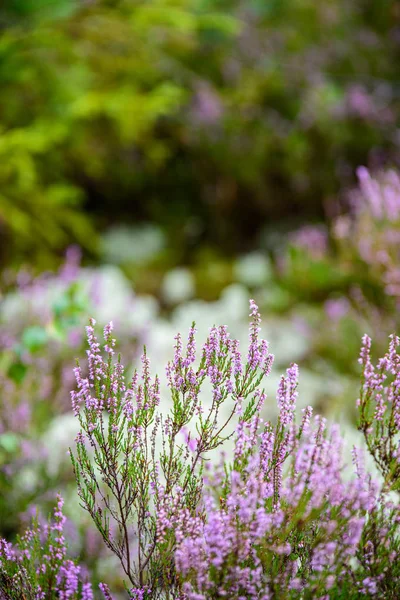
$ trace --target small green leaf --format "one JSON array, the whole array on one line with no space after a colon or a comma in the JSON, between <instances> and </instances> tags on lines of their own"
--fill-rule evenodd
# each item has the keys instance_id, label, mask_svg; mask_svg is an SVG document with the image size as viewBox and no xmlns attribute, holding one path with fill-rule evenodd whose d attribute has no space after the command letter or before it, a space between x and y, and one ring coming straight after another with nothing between
<instances>
[{"instance_id":1,"label":"small green leaf","mask_svg":"<svg viewBox=\"0 0 400 600\"><path fill-rule=\"evenodd\" d=\"M13 381L18 384L22 383L26 375L28 368L24 363L17 361L19 362L14 362L9 368L7 374L9 378Z\"/></svg>"},{"instance_id":2,"label":"small green leaf","mask_svg":"<svg viewBox=\"0 0 400 600\"><path fill-rule=\"evenodd\" d=\"M26 349L27 349L31 352L35 352L44 346L47 340L47 334L45 329L39 326L33 326L24 330L22 337L22 342Z\"/></svg>"},{"instance_id":3,"label":"small green leaf","mask_svg":"<svg viewBox=\"0 0 400 600\"><path fill-rule=\"evenodd\" d=\"M19 447L19 438L15 433L11 432L6 432L0 436L0 447L10 454L16 452Z\"/></svg>"}]
</instances>

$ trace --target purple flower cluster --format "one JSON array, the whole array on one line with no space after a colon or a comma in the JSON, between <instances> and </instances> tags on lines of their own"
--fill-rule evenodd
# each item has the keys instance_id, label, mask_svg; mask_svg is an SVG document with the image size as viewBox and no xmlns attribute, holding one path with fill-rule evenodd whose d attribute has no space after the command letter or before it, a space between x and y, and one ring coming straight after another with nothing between
<instances>
[{"instance_id":1,"label":"purple flower cluster","mask_svg":"<svg viewBox=\"0 0 400 600\"><path fill-rule=\"evenodd\" d=\"M400 271L398 266L400 233L399 229L400 219L400 177L394 170L379 172L373 177L365 167L360 167L357 171L359 182L359 188L351 194L350 199L353 206L353 216L338 218L335 224L333 233L342 251L356 260L360 260L369 266L369 277L373 279L377 285L384 284L384 290L387 295L398 299L400 295Z\"/></svg>"},{"instance_id":2,"label":"purple flower cluster","mask_svg":"<svg viewBox=\"0 0 400 600\"><path fill-rule=\"evenodd\" d=\"M73 561L67 558L67 550L63 532L66 519L62 511L63 505L63 498L58 494L53 523L41 525L35 520L32 528L27 530L14 547L4 540L0 539L0 597L11 598L21 598L28 597L37 600L52 600L58 598L62 600L93 600L93 593L91 583L82 581L80 576L81 568Z\"/></svg>"},{"instance_id":3,"label":"purple flower cluster","mask_svg":"<svg viewBox=\"0 0 400 600\"><path fill-rule=\"evenodd\" d=\"M385 478L385 486L389 489L397 489L397 484L400 477L400 441L399 437L400 427L400 357L397 350L400 343L399 337L395 335L390 336L388 352L378 362L375 367L371 362L371 339L365 334L363 341L359 361L362 366L362 382L360 398L357 402L360 414L359 429L363 432L369 452L373 457L377 466Z\"/></svg>"},{"instance_id":4,"label":"purple flower cluster","mask_svg":"<svg viewBox=\"0 0 400 600\"><path fill-rule=\"evenodd\" d=\"M206 491L203 510L196 518L187 513L183 516L177 536L176 567L186 581L183 588L189 600L202 600L220 597L242 597L247 599L274 598L274 589L279 588L280 597L289 597L291 590L315 593L336 583L342 572L342 561L348 560L356 554L368 513L377 503L378 487L360 467L355 478L349 480L343 477L342 440L335 425L327 433L325 421L317 417L310 423L310 409L306 410L300 429L282 417L286 432L283 436L280 423L275 430L268 422L259 434L260 446L251 440L253 451L240 465L240 457L244 458L242 432L239 432L235 448L236 466L221 484L220 480ZM256 415L248 428L254 431L260 422ZM281 411L286 415L286 406L282 405ZM204 521L203 512L208 516Z\"/></svg>"},{"instance_id":5,"label":"purple flower cluster","mask_svg":"<svg viewBox=\"0 0 400 600\"><path fill-rule=\"evenodd\" d=\"M357 174L363 199L359 201L359 210L368 209L374 218L379 219L377 220L386 218L391 221L397 221L400 217L400 177L395 171L391 170L387 171L384 175L381 175L381 180L373 178L365 167L358 167Z\"/></svg>"}]
</instances>

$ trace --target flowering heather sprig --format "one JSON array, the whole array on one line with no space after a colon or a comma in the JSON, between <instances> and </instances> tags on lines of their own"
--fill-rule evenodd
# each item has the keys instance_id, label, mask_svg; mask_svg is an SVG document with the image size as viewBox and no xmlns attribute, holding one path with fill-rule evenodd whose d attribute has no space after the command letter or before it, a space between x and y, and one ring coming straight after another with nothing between
<instances>
[{"instance_id":1,"label":"flowering heather sprig","mask_svg":"<svg viewBox=\"0 0 400 600\"><path fill-rule=\"evenodd\" d=\"M53 521L44 525L40 525L37 519L33 521L32 527L17 539L17 543L13 546L0 538L0 597L6 600L20 600L24 598L31 600L93 600L92 588L90 582L82 582L80 575L80 567L73 561L67 558L67 550L63 533L64 526L66 519L62 512L63 500L59 494L54 514Z\"/></svg>"},{"instance_id":2,"label":"flowering heather sprig","mask_svg":"<svg viewBox=\"0 0 400 600\"><path fill-rule=\"evenodd\" d=\"M400 356L397 350L400 342L399 337L391 334L388 351L378 362L376 366L372 365L370 353L371 349L371 340L365 334L360 359L363 369L359 402L359 428L363 433L368 449L385 480L385 486L393 491L400 490Z\"/></svg>"},{"instance_id":3,"label":"flowering heather sprig","mask_svg":"<svg viewBox=\"0 0 400 600\"><path fill-rule=\"evenodd\" d=\"M259 340L259 334L261 330L260 326L261 322L261 317L257 306L254 300L250 299L250 315L251 319L249 337L248 362L248 366L253 370L260 368L265 375L269 375L273 364L274 356L268 353L268 343L264 340Z\"/></svg>"},{"instance_id":4,"label":"flowering heather sprig","mask_svg":"<svg viewBox=\"0 0 400 600\"><path fill-rule=\"evenodd\" d=\"M293 363L287 371L287 377L282 376L279 385L277 393L277 399L279 411L279 417L282 425L288 425L293 421L298 393L297 394L298 378L298 366Z\"/></svg>"},{"instance_id":5,"label":"flowering heather sprig","mask_svg":"<svg viewBox=\"0 0 400 600\"><path fill-rule=\"evenodd\" d=\"M113 600L111 593L108 586L105 584L100 582L99 587L105 599L106 600Z\"/></svg>"}]
</instances>

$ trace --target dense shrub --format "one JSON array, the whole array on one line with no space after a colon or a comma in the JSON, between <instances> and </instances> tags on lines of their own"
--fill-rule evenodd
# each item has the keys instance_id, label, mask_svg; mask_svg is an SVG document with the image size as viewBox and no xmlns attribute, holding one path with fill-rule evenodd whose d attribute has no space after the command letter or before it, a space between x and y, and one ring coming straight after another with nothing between
<instances>
[{"instance_id":1,"label":"dense shrub","mask_svg":"<svg viewBox=\"0 0 400 600\"><path fill-rule=\"evenodd\" d=\"M277 281L289 294L295 310L306 305L314 312L308 321L310 335L313 339L313 352L327 358L339 371L354 372L357 367L354 358L361 334L366 331L373 336L379 351L383 351L389 332L398 330L400 290L399 284L400 194L400 180L397 170L381 170L371 173L364 167L358 167L358 186L347 192L346 201L349 208L348 212L335 215L329 227L308 225L290 234L286 251L276 255Z\"/></svg>"},{"instance_id":2,"label":"dense shrub","mask_svg":"<svg viewBox=\"0 0 400 600\"><path fill-rule=\"evenodd\" d=\"M259 414L266 397L261 385L270 372L273 359L266 341L259 338L260 314L252 300L249 345L245 360L224 326L212 328L198 359L193 325L185 350L179 333L175 339L175 354L165 369L172 405L168 412L158 412L162 404L160 379L151 376L149 359L144 351L141 372L135 371L128 382L120 357L116 357L111 323L105 327L103 349L95 334L93 320L88 327L88 375L76 366L77 391L72 392L72 406L81 426L71 458L83 507L88 511L108 547L119 559L128 582L127 594L132 599L179 598L183 600L202 600L226 597L241 599L296 598L397 598L400 583L399 510L400 357L398 353L399 337L391 336L388 351L375 367L370 360L371 339L364 335L359 361L363 371L358 401L359 427L376 467L374 474L366 465L361 450L352 449L354 473L348 473L343 456L343 441L338 426L329 426L307 406L298 424L296 414L298 367L293 363L279 382L276 398L280 412L276 423L264 422ZM0 549L0 588L7 598L15 599L22 589L28 598L91 599L90 585L78 583L79 566L67 559L62 530L63 520L59 498L55 524L48 527L44 543L37 523L14 547L3 540ZM209 454L234 436L233 450L210 467ZM113 598L107 585L100 584L105 599ZM207 379L211 386L208 394L201 393Z\"/></svg>"}]
</instances>

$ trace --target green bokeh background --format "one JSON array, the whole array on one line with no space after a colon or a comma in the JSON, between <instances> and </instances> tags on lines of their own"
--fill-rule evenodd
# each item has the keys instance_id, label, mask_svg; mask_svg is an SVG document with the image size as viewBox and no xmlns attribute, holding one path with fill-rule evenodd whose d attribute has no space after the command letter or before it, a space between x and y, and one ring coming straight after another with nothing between
<instances>
[{"instance_id":1,"label":"green bokeh background","mask_svg":"<svg viewBox=\"0 0 400 600\"><path fill-rule=\"evenodd\" d=\"M68 245L75 242L84 248L86 260L99 261L99 235L112 224L154 222L166 233L173 263L190 262L204 247L228 256L258 247L262 228L330 218L332 198L341 200L339 193L355 182L354 172L359 163L374 167L399 164L400 36L400 3L389 0L331 0L321 3L304 0L3 0L0 9L0 258L2 267L30 262L39 271L57 265Z\"/></svg>"}]
</instances>

